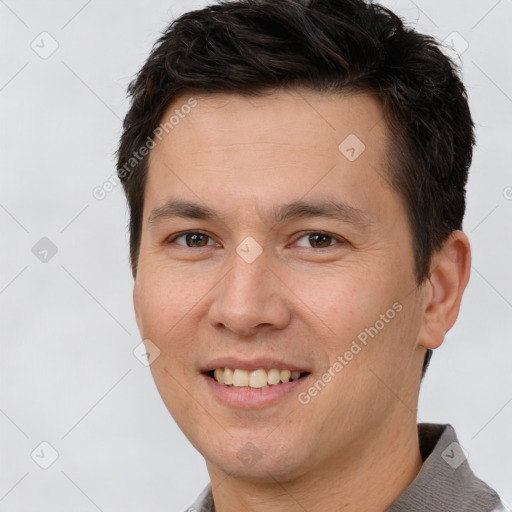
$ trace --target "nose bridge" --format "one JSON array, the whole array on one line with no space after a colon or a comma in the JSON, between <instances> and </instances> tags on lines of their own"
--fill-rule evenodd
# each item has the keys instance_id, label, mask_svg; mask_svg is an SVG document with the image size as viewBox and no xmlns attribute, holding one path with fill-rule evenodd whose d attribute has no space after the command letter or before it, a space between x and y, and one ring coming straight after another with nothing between
<instances>
[{"instance_id":1,"label":"nose bridge","mask_svg":"<svg viewBox=\"0 0 512 512\"><path fill-rule=\"evenodd\" d=\"M223 292L223 300L227 303L231 300L235 301L231 306L233 313L238 309L242 310L251 308L256 311L268 297L271 292L269 288L268 269L269 260L268 255L260 244L253 237L246 237L236 248L233 254L230 262L231 270L227 274Z\"/></svg>"},{"instance_id":2,"label":"nose bridge","mask_svg":"<svg viewBox=\"0 0 512 512\"><path fill-rule=\"evenodd\" d=\"M239 334L249 334L257 325L268 324L281 328L286 323L288 316L287 308L278 287L276 287L275 278L269 268L271 262L268 254L264 251L262 246L252 237L247 237L236 248L229 262L229 270L222 281L219 292L210 310L210 321L217 325L221 324Z\"/></svg>"}]
</instances>

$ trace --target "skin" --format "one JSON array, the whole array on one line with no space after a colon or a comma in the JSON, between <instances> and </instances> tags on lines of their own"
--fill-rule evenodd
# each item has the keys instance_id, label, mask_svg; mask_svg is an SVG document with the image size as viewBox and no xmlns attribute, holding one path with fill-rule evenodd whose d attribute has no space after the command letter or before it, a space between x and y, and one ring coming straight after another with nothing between
<instances>
[{"instance_id":1,"label":"skin","mask_svg":"<svg viewBox=\"0 0 512 512\"><path fill-rule=\"evenodd\" d=\"M231 94L196 95L197 105L151 150L144 202L142 238L134 291L135 313L141 336L155 344L161 352L150 368L163 401L180 428L205 459L212 484L216 511L385 511L407 487L421 469L416 416L421 369L426 348L438 348L455 321L470 272L470 244L465 234L455 230L432 260L431 277L419 287L415 279L411 232L401 198L388 182L387 160L389 135L378 101L368 95L321 94L297 89L249 98ZM314 378L298 389L304 392L347 351L360 332L372 325L398 301L402 308L307 405L299 402L295 391L270 407L244 410L223 404L213 396L199 370L214 357L232 355L246 359L259 356L276 357L308 368ZM317 217L298 219L275 225L268 219L269 208L298 199L310 200L328 198L341 199L364 212L367 223L363 226L340 220ZM196 201L219 212L223 221L175 218L148 225L149 214L172 197ZM337 147L350 134L355 134L367 147L354 162L346 158ZM249 264L235 250L248 235L261 245L262 254ZM251 465L236 456L249 440L260 457ZM173 234L196 229L208 235L194 242L182 237L170 242ZM163 120L188 100L185 96L174 100ZM334 238L310 240L307 235L322 230Z\"/></svg>"}]
</instances>

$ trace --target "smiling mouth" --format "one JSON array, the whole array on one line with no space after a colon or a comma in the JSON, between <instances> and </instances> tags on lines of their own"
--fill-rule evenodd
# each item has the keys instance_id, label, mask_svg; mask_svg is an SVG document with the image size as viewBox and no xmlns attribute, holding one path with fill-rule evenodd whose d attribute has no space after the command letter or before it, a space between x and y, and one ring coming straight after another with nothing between
<instances>
[{"instance_id":1,"label":"smiling mouth","mask_svg":"<svg viewBox=\"0 0 512 512\"><path fill-rule=\"evenodd\" d=\"M292 371L285 369L284 370L273 368L268 370L260 369L249 371L243 369L223 368L218 368L205 373L219 383L227 387L231 387L243 389L264 389L292 381L298 380L308 375L309 372Z\"/></svg>"}]
</instances>

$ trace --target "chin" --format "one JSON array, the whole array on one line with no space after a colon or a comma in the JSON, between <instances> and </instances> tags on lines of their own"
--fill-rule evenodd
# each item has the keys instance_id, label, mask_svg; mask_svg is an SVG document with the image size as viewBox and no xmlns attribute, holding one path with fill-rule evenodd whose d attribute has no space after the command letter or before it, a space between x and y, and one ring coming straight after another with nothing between
<instances>
[{"instance_id":1,"label":"chin","mask_svg":"<svg viewBox=\"0 0 512 512\"><path fill-rule=\"evenodd\" d=\"M241 448L237 450L216 452L211 453L202 452L208 465L212 465L231 477L243 479L257 483L273 483L277 481L284 482L298 477L304 473L306 466L303 461L297 459L291 460L289 449L284 447L281 454L276 452L276 448L269 445L261 450L252 443L248 442L230 444L231 447L241 444Z\"/></svg>"}]
</instances>

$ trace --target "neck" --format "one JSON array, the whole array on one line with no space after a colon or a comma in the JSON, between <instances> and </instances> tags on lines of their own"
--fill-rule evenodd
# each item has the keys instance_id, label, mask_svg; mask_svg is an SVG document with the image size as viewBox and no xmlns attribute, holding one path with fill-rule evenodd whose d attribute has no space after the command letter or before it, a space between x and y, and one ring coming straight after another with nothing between
<instances>
[{"instance_id":1,"label":"neck","mask_svg":"<svg viewBox=\"0 0 512 512\"><path fill-rule=\"evenodd\" d=\"M407 422L402 417L398 423L391 418L376 431L369 432L347 451L335 453L329 460L322 461L322 465L312 468L307 472L292 480L278 481L269 477L269 481L263 483L231 477L217 467L207 462L207 466L211 481L216 512L232 512L242 510L249 512L280 512L297 509L312 512L348 512L364 510L368 512L381 512L389 507L405 490L414 479L422 467L416 420L408 410Z\"/></svg>"}]
</instances>

